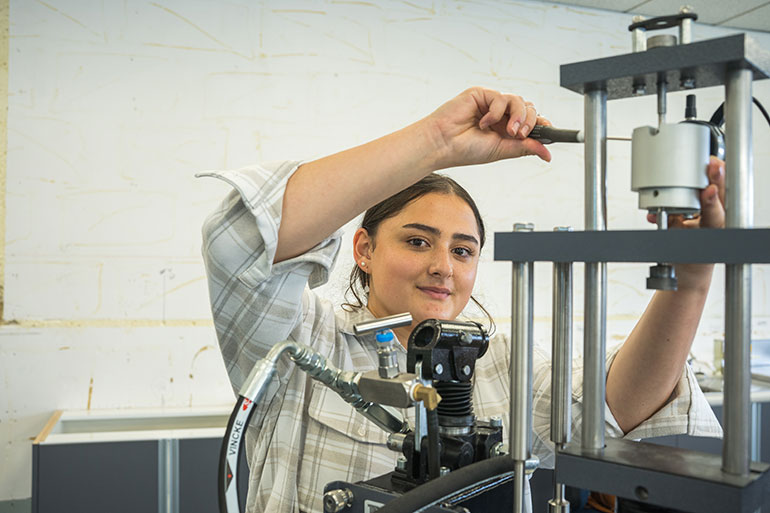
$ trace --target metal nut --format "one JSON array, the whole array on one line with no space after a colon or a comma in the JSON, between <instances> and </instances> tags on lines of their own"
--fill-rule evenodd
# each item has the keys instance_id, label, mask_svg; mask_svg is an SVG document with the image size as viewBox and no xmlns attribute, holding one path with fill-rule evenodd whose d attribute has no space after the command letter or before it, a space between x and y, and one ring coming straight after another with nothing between
<instances>
[{"instance_id":1,"label":"metal nut","mask_svg":"<svg viewBox=\"0 0 770 513\"><path fill-rule=\"evenodd\" d=\"M401 455L397 458L396 464L396 468L397 470L405 472L407 467L407 460L405 456Z\"/></svg>"},{"instance_id":2,"label":"metal nut","mask_svg":"<svg viewBox=\"0 0 770 513\"><path fill-rule=\"evenodd\" d=\"M502 427L503 425L503 421L501 417L497 416L491 416L489 420L491 428L492 427Z\"/></svg>"}]
</instances>

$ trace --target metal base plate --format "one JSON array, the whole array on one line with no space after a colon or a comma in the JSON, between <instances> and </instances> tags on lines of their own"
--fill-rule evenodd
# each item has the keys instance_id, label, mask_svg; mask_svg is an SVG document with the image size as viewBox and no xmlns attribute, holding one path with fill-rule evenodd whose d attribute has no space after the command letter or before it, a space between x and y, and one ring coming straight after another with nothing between
<instances>
[{"instance_id":1,"label":"metal base plate","mask_svg":"<svg viewBox=\"0 0 770 513\"><path fill-rule=\"evenodd\" d=\"M721 471L721 456L653 444L608 438L604 451L597 453L583 450L573 443L556 455L556 480L567 485L601 492L687 512L700 513L750 513L756 511L758 507L770 505L770 465L756 462L752 464L751 475L744 477L727 474Z\"/></svg>"}]
</instances>

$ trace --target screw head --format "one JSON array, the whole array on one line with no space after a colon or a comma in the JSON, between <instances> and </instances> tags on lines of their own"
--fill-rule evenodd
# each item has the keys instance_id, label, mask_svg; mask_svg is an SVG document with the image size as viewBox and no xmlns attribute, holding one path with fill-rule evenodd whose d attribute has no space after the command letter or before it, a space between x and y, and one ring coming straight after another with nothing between
<instances>
[{"instance_id":1,"label":"screw head","mask_svg":"<svg viewBox=\"0 0 770 513\"><path fill-rule=\"evenodd\" d=\"M445 466L441 466L440 469L440 476L443 476L448 474L452 471L447 467Z\"/></svg>"},{"instance_id":2,"label":"screw head","mask_svg":"<svg viewBox=\"0 0 770 513\"><path fill-rule=\"evenodd\" d=\"M502 418L498 416L492 416L489 420L491 427L502 427L503 423Z\"/></svg>"},{"instance_id":3,"label":"screw head","mask_svg":"<svg viewBox=\"0 0 770 513\"><path fill-rule=\"evenodd\" d=\"M406 471L407 461L406 457L402 455L401 455L397 457L396 465L396 469L402 471Z\"/></svg>"},{"instance_id":4,"label":"screw head","mask_svg":"<svg viewBox=\"0 0 770 513\"><path fill-rule=\"evenodd\" d=\"M442 364L439 363L434 366L434 372L437 374L442 374L444 369Z\"/></svg>"},{"instance_id":5,"label":"screw head","mask_svg":"<svg viewBox=\"0 0 770 513\"><path fill-rule=\"evenodd\" d=\"M682 89L694 89L696 85L696 83L695 79L691 77L686 77L688 78L684 78L680 81L680 85Z\"/></svg>"},{"instance_id":6,"label":"screw head","mask_svg":"<svg viewBox=\"0 0 770 513\"><path fill-rule=\"evenodd\" d=\"M465 365L462 370L464 374L464 375L469 376L471 373L471 368L469 365Z\"/></svg>"},{"instance_id":7,"label":"screw head","mask_svg":"<svg viewBox=\"0 0 770 513\"><path fill-rule=\"evenodd\" d=\"M646 86L643 84L635 84L633 87L633 94L637 96L641 96L646 94Z\"/></svg>"}]
</instances>

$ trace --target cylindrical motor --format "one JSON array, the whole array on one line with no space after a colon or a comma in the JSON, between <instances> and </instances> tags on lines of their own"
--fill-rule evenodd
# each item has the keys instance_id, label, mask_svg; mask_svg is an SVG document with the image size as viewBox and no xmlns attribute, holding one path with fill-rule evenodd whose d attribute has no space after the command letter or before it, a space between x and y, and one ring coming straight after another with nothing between
<instances>
[{"instance_id":1,"label":"cylindrical motor","mask_svg":"<svg viewBox=\"0 0 770 513\"><path fill-rule=\"evenodd\" d=\"M700 211L699 191L708 185L706 170L709 162L710 146L710 133L708 127L694 124L664 124L658 129L648 126L636 128L632 136L632 190L639 193L639 208L653 212L663 210L671 214L694 214Z\"/></svg>"}]
</instances>

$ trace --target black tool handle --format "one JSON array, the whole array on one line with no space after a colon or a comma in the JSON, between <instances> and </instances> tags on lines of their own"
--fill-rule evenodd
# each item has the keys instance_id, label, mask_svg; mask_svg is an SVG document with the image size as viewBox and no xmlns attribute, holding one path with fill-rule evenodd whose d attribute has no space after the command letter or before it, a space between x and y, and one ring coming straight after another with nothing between
<instances>
[{"instance_id":1,"label":"black tool handle","mask_svg":"<svg viewBox=\"0 0 770 513\"><path fill-rule=\"evenodd\" d=\"M535 125L529 135L530 138L537 139L543 144L549 144L555 142L570 142L574 143L583 141L579 138L580 130L559 129L543 125Z\"/></svg>"}]
</instances>

